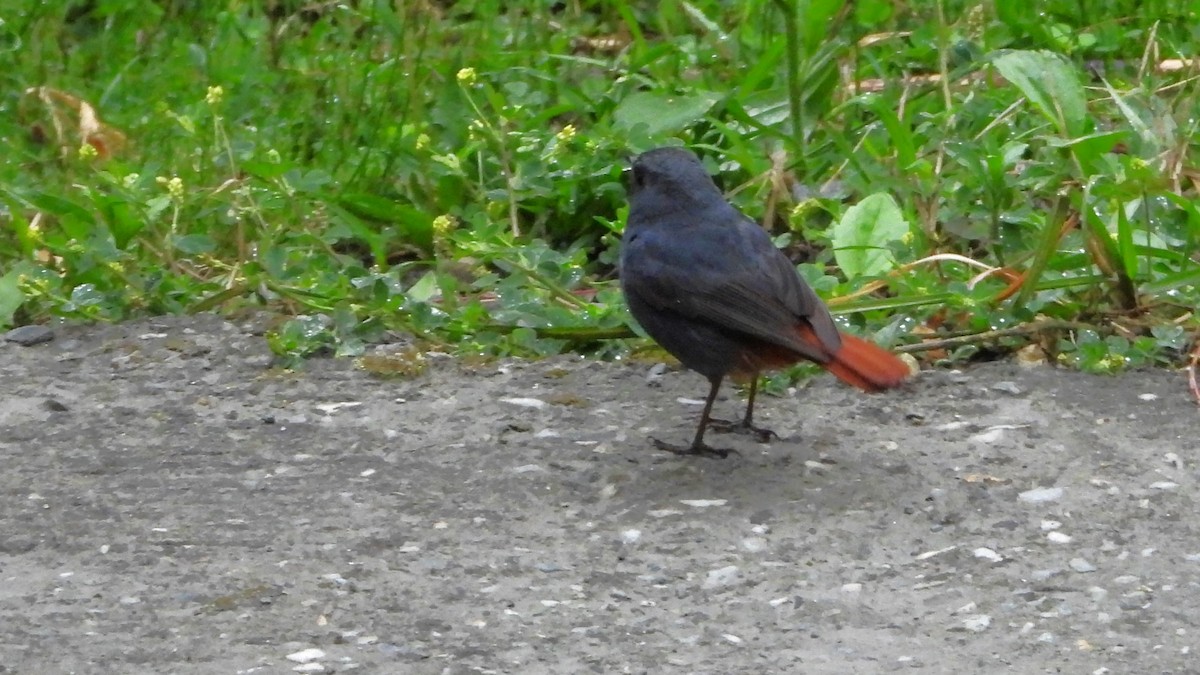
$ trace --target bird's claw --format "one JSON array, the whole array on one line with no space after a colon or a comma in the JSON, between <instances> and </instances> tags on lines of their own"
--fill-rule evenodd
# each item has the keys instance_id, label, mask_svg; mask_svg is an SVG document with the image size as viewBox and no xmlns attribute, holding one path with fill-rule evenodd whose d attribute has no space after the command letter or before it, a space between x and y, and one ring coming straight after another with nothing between
<instances>
[{"instance_id":1,"label":"bird's claw","mask_svg":"<svg viewBox=\"0 0 1200 675\"><path fill-rule=\"evenodd\" d=\"M733 421L718 419L710 419L708 428L718 433L734 433L751 435L756 440L761 443L767 443L780 437L777 433L769 429L755 426L744 421Z\"/></svg>"},{"instance_id":2,"label":"bird's claw","mask_svg":"<svg viewBox=\"0 0 1200 675\"><path fill-rule=\"evenodd\" d=\"M687 445L678 445L651 438L652 442L657 449L681 456L701 456L722 459L726 458L731 454L740 454L737 450L720 448L714 448L702 442L697 444Z\"/></svg>"}]
</instances>

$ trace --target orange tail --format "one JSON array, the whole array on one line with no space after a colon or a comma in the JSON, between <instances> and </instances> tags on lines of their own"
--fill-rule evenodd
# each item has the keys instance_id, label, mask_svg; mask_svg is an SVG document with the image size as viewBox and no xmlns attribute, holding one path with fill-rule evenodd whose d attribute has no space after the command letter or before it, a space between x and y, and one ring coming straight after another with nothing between
<instances>
[{"instance_id":1,"label":"orange tail","mask_svg":"<svg viewBox=\"0 0 1200 675\"><path fill-rule=\"evenodd\" d=\"M875 392L898 386L911 374L908 365L894 354L872 343L848 334L841 333L842 345L828 363L819 364L844 382L869 392ZM809 327L801 326L800 332L805 341L820 346L820 341Z\"/></svg>"}]
</instances>

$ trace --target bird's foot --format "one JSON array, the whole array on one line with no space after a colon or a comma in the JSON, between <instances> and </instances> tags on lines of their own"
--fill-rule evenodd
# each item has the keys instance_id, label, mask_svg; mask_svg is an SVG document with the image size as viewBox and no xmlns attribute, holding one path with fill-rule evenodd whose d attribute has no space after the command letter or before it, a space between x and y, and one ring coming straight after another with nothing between
<instances>
[{"instance_id":1,"label":"bird's foot","mask_svg":"<svg viewBox=\"0 0 1200 675\"><path fill-rule=\"evenodd\" d=\"M767 443L774 439L780 439L779 435L772 430L756 426L744 420L737 421L733 421L718 419L710 419L708 428L718 433L733 433L750 435L756 440L761 443Z\"/></svg>"},{"instance_id":2,"label":"bird's foot","mask_svg":"<svg viewBox=\"0 0 1200 675\"><path fill-rule=\"evenodd\" d=\"M702 442L694 443L691 445L678 445L665 442L658 439L651 439L656 448L674 454L682 456L700 456L723 459L727 457L731 454L741 454L735 450L719 448L714 448Z\"/></svg>"}]
</instances>

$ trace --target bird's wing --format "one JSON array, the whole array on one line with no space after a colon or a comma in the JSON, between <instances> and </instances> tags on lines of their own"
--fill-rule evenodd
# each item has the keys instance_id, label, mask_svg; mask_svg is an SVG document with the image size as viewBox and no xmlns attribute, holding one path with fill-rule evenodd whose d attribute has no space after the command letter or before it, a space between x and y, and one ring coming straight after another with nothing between
<instances>
[{"instance_id":1,"label":"bird's wing","mask_svg":"<svg viewBox=\"0 0 1200 675\"><path fill-rule=\"evenodd\" d=\"M635 294L645 303L660 310L671 311L793 350L813 360L824 362L840 345L840 336L826 308L814 291L798 276L790 261L776 248L762 229L738 214L736 222L720 226L696 228L692 231L659 229L644 232L628 246L622 272L626 292ZM795 329L798 320L807 321L825 349L804 342Z\"/></svg>"}]
</instances>

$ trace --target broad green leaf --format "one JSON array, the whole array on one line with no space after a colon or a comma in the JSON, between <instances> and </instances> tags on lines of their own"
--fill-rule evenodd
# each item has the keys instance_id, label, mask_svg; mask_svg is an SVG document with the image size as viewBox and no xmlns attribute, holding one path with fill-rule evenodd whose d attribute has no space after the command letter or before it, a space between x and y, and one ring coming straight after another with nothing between
<instances>
[{"instance_id":1,"label":"broad green leaf","mask_svg":"<svg viewBox=\"0 0 1200 675\"><path fill-rule=\"evenodd\" d=\"M801 32L806 55L811 55L817 51L820 46L827 43L830 38L829 31L837 15L847 3L847 0L799 0L797 7L797 22Z\"/></svg>"},{"instance_id":2,"label":"broad green leaf","mask_svg":"<svg viewBox=\"0 0 1200 675\"><path fill-rule=\"evenodd\" d=\"M1086 97L1076 69L1064 57L1049 51L1008 50L999 52L992 57L992 62L1002 76L1018 88L1059 130L1061 134L1073 138L1087 133L1088 125Z\"/></svg>"},{"instance_id":3,"label":"broad green leaf","mask_svg":"<svg viewBox=\"0 0 1200 675\"><path fill-rule=\"evenodd\" d=\"M14 314L24 302L24 297L21 291L19 282L20 272L16 270L12 270L6 274L0 277L0 327L6 328L12 325Z\"/></svg>"},{"instance_id":4,"label":"broad green leaf","mask_svg":"<svg viewBox=\"0 0 1200 675\"><path fill-rule=\"evenodd\" d=\"M120 196L96 195L95 200L103 215L117 248L125 250L129 243L145 226L145 221L141 219L130 202Z\"/></svg>"},{"instance_id":5,"label":"broad green leaf","mask_svg":"<svg viewBox=\"0 0 1200 675\"><path fill-rule=\"evenodd\" d=\"M1128 121L1131 126L1152 151L1157 152L1161 146L1158 136L1147 122L1143 118L1112 86L1107 79L1102 78L1101 81L1124 118Z\"/></svg>"},{"instance_id":6,"label":"broad green leaf","mask_svg":"<svg viewBox=\"0 0 1200 675\"><path fill-rule=\"evenodd\" d=\"M182 235L173 237L172 242L175 249L187 255L193 255L209 253L216 249L216 244L209 236L202 234L191 234L189 235Z\"/></svg>"},{"instance_id":7,"label":"broad green leaf","mask_svg":"<svg viewBox=\"0 0 1200 675\"><path fill-rule=\"evenodd\" d=\"M86 208L74 202L50 193L43 192L35 194L28 199L35 207L60 218L69 218L88 225L93 225L95 221L93 214Z\"/></svg>"},{"instance_id":8,"label":"broad green leaf","mask_svg":"<svg viewBox=\"0 0 1200 675\"><path fill-rule=\"evenodd\" d=\"M406 295L410 300L418 302L429 302L439 294L440 290L437 277L437 272L431 271L425 274L415 283L409 288Z\"/></svg>"},{"instance_id":9,"label":"broad green leaf","mask_svg":"<svg viewBox=\"0 0 1200 675\"><path fill-rule=\"evenodd\" d=\"M910 227L893 197L886 193L877 193L867 197L847 210L841 219L833 226L832 241L836 262L849 280L861 276L878 276L891 270L896 264L887 245L902 238L910 232Z\"/></svg>"},{"instance_id":10,"label":"broad green leaf","mask_svg":"<svg viewBox=\"0 0 1200 675\"><path fill-rule=\"evenodd\" d=\"M882 24L891 19L895 12L894 3L889 0L861 0L854 3L854 14L856 22L861 26L873 28Z\"/></svg>"},{"instance_id":11,"label":"broad green leaf","mask_svg":"<svg viewBox=\"0 0 1200 675\"><path fill-rule=\"evenodd\" d=\"M699 120L721 99L721 95L711 92L698 91L687 95L672 95L656 92L638 92L626 98L619 104L614 112L614 121L616 126L630 130L640 125L644 125L648 136L668 135L679 131Z\"/></svg>"},{"instance_id":12,"label":"broad green leaf","mask_svg":"<svg viewBox=\"0 0 1200 675\"><path fill-rule=\"evenodd\" d=\"M364 219L396 224L405 236L404 243L414 244L426 250L432 249L432 229L433 217L414 207L383 197L367 193L345 193L339 196L337 203L352 215Z\"/></svg>"}]
</instances>

